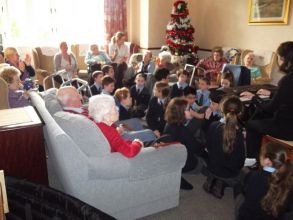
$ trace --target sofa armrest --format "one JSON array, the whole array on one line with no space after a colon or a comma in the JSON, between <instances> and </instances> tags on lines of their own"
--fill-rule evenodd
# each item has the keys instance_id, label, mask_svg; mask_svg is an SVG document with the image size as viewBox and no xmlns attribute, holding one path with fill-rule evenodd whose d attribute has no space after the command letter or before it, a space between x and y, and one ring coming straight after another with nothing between
<instances>
[{"instance_id":1,"label":"sofa armrest","mask_svg":"<svg viewBox=\"0 0 293 220\"><path fill-rule=\"evenodd\" d=\"M130 180L140 180L147 179L154 176L157 176L177 171L182 169L185 164L187 156L187 152L185 146L181 144L172 144L167 146L158 148L158 149L151 147L144 148L139 154L130 161L130 171L129 176Z\"/></svg>"},{"instance_id":2,"label":"sofa armrest","mask_svg":"<svg viewBox=\"0 0 293 220\"><path fill-rule=\"evenodd\" d=\"M130 159L125 157L119 153L112 153L103 157L94 157L89 158L88 177L90 180L99 179L111 179L128 178L130 181L147 179L152 177L157 176L176 171L181 170L185 163L187 155L187 152L185 146L180 144L173 144L158 149L151 147L144 148L136 157Z\"/></svg>"}]
</instances>

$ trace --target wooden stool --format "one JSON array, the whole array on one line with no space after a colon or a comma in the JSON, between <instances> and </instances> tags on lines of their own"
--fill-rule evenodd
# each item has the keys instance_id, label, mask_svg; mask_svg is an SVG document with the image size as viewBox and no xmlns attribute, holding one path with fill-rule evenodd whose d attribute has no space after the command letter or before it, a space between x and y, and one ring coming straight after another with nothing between
<instances>
[{"instance_id":1,"label":"wooden stool","mask_svg":"<svg viewBox=\"0 0 293 220\"><path fill-rule=\"evenodd\" d=\"M285 148L289 150L289 156L292 161L293 159L293 141L287 141L280 139L278 139L268 135L264 135L266 136L263 136L262 141L262 146L263 146L267 143L272 142L280 144L285 147Z\"/></svg>"}]
</instances>

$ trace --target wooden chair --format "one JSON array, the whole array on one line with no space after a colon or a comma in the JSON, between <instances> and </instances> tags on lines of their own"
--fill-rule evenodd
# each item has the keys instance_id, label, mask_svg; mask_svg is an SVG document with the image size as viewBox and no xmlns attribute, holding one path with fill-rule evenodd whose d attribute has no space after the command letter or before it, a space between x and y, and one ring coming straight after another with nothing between
<instances>
[{"instance_id":1,"label":"wooden chair","mask_svg":"<svg viewBox=\"0 0 293 220\"><path fill-rule=\"evenodd\" d=\"M268 135L264 135L266 136L263 136L262 142L262 146L263 146L267 143L272 142L280 144L286 148L289 152L289 156L292 161L293 159L293 141L287 141L280 139L278 139Z\"/></svg>"},{"instance_id":2,"label":"wooden chair","mask_svg":"<svg viewBox=\"0 0 293 220\"><path fill-rule=\"evenodd\" d=\"M1 93L0 98L0 110L3 109L8 109L10 108L9 104L8 95L8 85L5 80L1 77L0 78L0 95Z\"/></svg>"}]
</instances>

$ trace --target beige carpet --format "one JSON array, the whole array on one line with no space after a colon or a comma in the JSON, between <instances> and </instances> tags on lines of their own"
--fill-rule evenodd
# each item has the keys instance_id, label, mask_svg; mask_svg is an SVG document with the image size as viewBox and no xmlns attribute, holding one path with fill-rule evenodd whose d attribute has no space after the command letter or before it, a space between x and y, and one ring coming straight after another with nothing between
<instances>
[{"instance_id":1,"label":"beige carpet","mask_svg":"<svg viewBox=\"0 0 293 220\"><path fill-rule=\"evenodd\" d=\"M212 195L208 194L202 189L202 185L205 180L205 176L201 174L184 174L184 176L189 182L193 184L194 188L192 191L188 191L180 190L180 197L179 206L175 208L168 210L149 216L139 219L142 220L192 220L230 220L234 220L234 209L233 192L232 188L226 188L224 197L221 199L214 198Z\"/></svg>"}]
</instances>

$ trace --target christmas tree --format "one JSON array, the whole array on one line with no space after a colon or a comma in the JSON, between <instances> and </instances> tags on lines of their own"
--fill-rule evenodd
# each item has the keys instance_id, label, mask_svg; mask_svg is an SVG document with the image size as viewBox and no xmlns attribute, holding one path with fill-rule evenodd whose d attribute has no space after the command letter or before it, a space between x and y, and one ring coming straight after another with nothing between
<instances>
[{"instance_id":1,"label":"christmas tree","mask_svg":"<svg viewBox=\"0 0 293 220\"><path fill-rule=\"evenodd\" d=\"M167 33L166 38L166 42L169 47L171 52L173 55L182 56L187 55L192 53L194 54L197 52L198 48L194 43L193 32L194 34L194 29L192 25L190 23L189 12L187 8L187 2L183 1L176 1L173 5L173 9L171 15L171 21L168 23L166 33Z\"/></svg>"}]
</instances>

